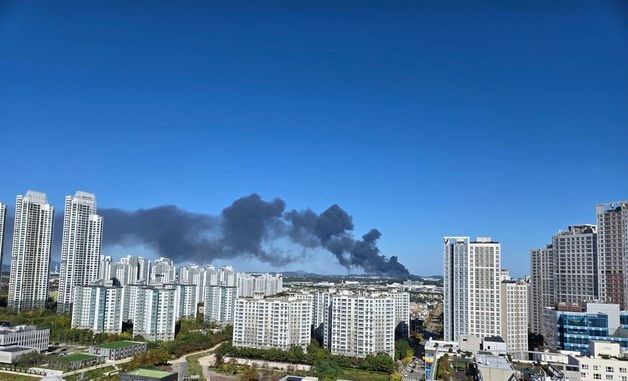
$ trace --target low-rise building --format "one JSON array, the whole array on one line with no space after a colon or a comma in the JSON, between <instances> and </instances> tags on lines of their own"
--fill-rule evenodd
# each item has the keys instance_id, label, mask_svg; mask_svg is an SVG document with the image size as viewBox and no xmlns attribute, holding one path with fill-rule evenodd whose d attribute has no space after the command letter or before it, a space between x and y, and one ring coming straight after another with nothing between
<instances>
[{"instance_id":1,"label":"low-rise building","mask_svg":"<svg viewBox=\"0 0 628 381\"><path fill-rule=\"evenodd\" d=\"M91 366L97 365L102 363L106 360L102 357L92 355L84 353L73 353L62 356L60 356L53 358L49 358L49 362L53 367L69 371L80 369Z\"/></svg>"},{"instance_id":2,"label":"low-rise building","mask_svg":"<svg viewBox=\"0 0 628 381\"><path fill-rule=\"evenodd\" d=\"M604 341L618 343L623 350L628 350L628 313L619 310L619 304L587 303L585 309L578 305L566 304L560 304L553 308L547 307L544 311L544 318L543 333L546 348L554 350L561 350L577 351L585 355L589 355L589 341Z\"/></svg>"},{"instance_id":3,"label":"low-rise building","mask_svg":"<svg viewBox=\"0 0 628 381\"><path fill-rule=\"evenodd\" d=\"M142 353L147 351L147 343L144 342L123 340L121 341L110 342L95 346L91 346L89 349L90 354L104 357L106 360L113 361L135 356L137 354Z\"/></svg>"},{"instance_id":4,"label":"low-rise building","mask_svg":"<svg viewBox=\"0 0 628 381\"><path fill-rule=\"evenodd\" d=\"M13 363L22 355L33 352L39 352L35 348L13 345L11 346L0 347L0 363L11 364Z\"/></svg>"},{"instance_id":5,"label":"low-rise building","mask_svg":"<svg viewBox=\"0 0 628 381\"><path fill-rule=\"evenodd\" d=\"M0 327L0 346L4 346L15 345L33 348L37 348L40 352L49 348L50 329L39 329L35 326L23 325L12 327Z\"/></svg>"},{"instance_id":6,"label":"low-rise building","mask_svg":"<svg viewBox=\"0 0 628 381\"><path fill-rule=\"evenodd\" d=\"M592 341L588 352L591 353L591 357L580 356L576 357L579 363L581 381L607 380L620 381L628 381L628 361L621 357L621 349L619 343L615 343L598 341Z\"/></svg>"}]
</instances>

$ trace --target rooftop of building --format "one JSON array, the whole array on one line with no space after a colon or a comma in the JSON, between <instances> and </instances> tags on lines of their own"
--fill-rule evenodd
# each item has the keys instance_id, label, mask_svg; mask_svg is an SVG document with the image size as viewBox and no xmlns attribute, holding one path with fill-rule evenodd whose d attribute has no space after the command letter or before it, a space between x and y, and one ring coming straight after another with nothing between
<instances>
[{"instance_id":1,"label":"rooftop of building","mask_svg":"<svg viewBox=\"0 0 628 381\"><path fill-rule=\"evenodd\" d=\"M15 345L10 346L0 347L0 352L10 352L10 353L26 351L30 350L34 350L34 348L21 346Z\"/></svg>"},{"instance_id":2,"label":"rooftop of building","mask_svg":"<svg viewBox=\"0 0 628 381\"><path fill-rule=\"evenodd\" d=\"M0 334L4 334L8 333L17 332L28 331L35 330L39 329L39 328L33 325L20 325L16 326L8 326L10 327L4 326L0 326Z\"/></svg>"},{"instance_id":3,"label":"rooftop of building","mask_svg":"<svg viewBox=\"0 0 628 381\"><path fill-rule=\"evenodd\" d=\"M505 342L502 337L498 336L488 336L483 338L484 341L493 342L498 342L503 343Z\"/></svg>"},{"instance_id":4,"label":"rooftop of building","mask_svg":"<svg viewBox=\"0 0 628 381\"><path fill-rule=\"evenodd\" d=\"M479 352L475 357L478 368L483 367L499 369L507 370L511 370L513 369L509 361L505 358L501 356L497 356L492 354L488 352Z\"/></svg>"},{"instance_id":5,"label":"rooftop of building","mask_svg":"<svg viewBox=\"0 0 628 381\"><path fill-rule=\"evenodd\" d=\"M160 371L161 370L144 369L140 368L129 372L126 374L137 376L145 377L158 378L163 378L174 374L176 374L172 372Z\"/></svg>"},{"instance_id":6,"label":"rooftop of building","mask_svg":"<svg viewBox=\"0 0 628 381\"><path fill-rule=\"evenodd\" d=\"M146 344L143 342L137 341L123 340L119 340L121 341L117 341L105 343L98 345L95 347L110 349L119 349L137 345L140 344Z\"/></svg>"},{"instance_id":7,"label":"rooftop of building","mask_svg":"<svg viewBox=\"0 0 628 381\"><path fill-rule=\"evenodd\" d=\"M98 357L96 356L84 353L73 353L62 357L66 360L71 362L88 360L93 359Z\"/></svg>"}]
</instances>

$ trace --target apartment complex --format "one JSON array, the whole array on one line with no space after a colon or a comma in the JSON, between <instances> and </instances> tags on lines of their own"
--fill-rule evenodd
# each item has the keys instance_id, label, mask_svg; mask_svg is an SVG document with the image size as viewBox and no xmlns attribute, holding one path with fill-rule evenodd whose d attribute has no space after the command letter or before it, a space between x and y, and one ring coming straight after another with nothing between
<instances>
[{"instance_id":1,"label":"apartment complex","mask_svg":"<svg viewBox=\"0 0 628 381\"><path fill-rule=\"evenodd\" d=\"M88 329L96 333L119 333L122 331L124 296L125 289L119 286L115 285L113 281L108 281L100 281L95 284L76 286L74 289L74 302L72 310L72 317L71 324L72 328L83 329Z\"/></svg>"},{"instance_id":2,"label":"apartment complex","mask_svg":"<svg viewBox=\"0 0 628 381\"><path fill-rule=\"evenodd\" d=\"M628 296L628 201L622 201L613 203L601 204L596 207L596 211L598 234L597 246L598 250L598 261L599 297L606 302L619 304L622 309L627 308Z\"/></svg>"},{"instance_id":3,"label":"apartment complex","mask_svg":"<svg viewBox=\"0 0 628 381\"><path fill-rule=\"evenodd\" d=\"M475 241L471 241L469 237L444 237L444 338L448 341L456 341L460 335L494 336L501 334L500 304L501 294L500 278L501 270L501 262L500 257L501 247L499 243L492 241L490 237L478 237Z\"/></svg>"},{"instance_id":4,"label":"apartment complex","mask_svg":"<svg viewBox=\"0 0 628 381\"><path fill-rule=\"evenodd\" d=\"M292 297L270 297L264 298L260 295L253 298L238 298L235 303L233 333L233 345L238 346L263 349L273 348L287 350L294 346L298 346L306 350L311 338L311 327L312 305L311 301Z\"/></svg>"},{"instance_id":5,"label":"apartment complex","mask_svg":"<svg viewBox=\"0 0 628 381\"><path fill-rule=\"evenodd\" d=\"M49 266L50 266L54 209L48 202L46 195L39 192L29 191L24 195L17 195L12 250L12 254L8 298L8 309L15 312L44 308L48 297Z\"/></svg>"},{"instance_id":6,"label":"apartment complex","mask_svg":"<svg viewBox=\"0 0 628 381\"><path fill-rule=\"evenodd\" d=\"M89 284L101 277L99 272L103 227L103 218L97 214L95 195L79 191L73 196L66 196L65 201L63 233L61 256L57 313L71 313L75 287Z\"/></svg>"}]
</instances>

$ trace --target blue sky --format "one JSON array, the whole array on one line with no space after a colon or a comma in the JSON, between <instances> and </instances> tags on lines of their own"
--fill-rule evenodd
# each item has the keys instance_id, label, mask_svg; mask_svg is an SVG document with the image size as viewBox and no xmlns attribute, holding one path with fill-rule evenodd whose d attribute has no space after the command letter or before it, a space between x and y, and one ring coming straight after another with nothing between
<instances>
[{"instance_id":1,"label":"blue sky","mask_svg":"<svg viewBox=\"0 0 628 381\"><path fill-rule=\"evenodd\" d=\"M628 8L620 2L488 2L446 1L152 2L2 2L0 6L0 138L3 163L0 178L0 200L13 206L15 195L30 189L45 191L60 212L64 195L79 189L96 192L100 206L133 209L171 203L192 211L216 213L237 198L255 192L267 199L282 197L290 208L322 210L335 202L351 213L359 236L375 226L383 233L380 244L384 254L397 256L415 274L433 274L442 272L442 235L489 235L503 243L503 263L519 276L528 272L528 249L546 244L553 233L571 223L594 223L594 204L628 198ZM342 272L324 252L289 266L293 269ZM238 260L233 264L245 270L268 269L267 265Z\"/></svg>"}]
</instances>

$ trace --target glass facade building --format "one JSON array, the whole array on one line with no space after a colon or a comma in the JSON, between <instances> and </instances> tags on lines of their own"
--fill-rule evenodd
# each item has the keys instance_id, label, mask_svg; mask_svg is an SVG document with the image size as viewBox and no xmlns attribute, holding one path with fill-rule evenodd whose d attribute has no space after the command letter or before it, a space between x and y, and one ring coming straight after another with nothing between
<instances>
[{"instance_id":1,"label":"glass facade building","mask_svg":"<svg viewBox=\"0 0 628 381\"><path fill-rule=\"evenodd\" d=\"M580 352L584 355L589 355L589 342L593 340L618 343L622 349L628 350L628 312L620 312L617 305L587 304L587 310L582 312L558 311L552 308L546 308L544 314L544 334L546 347ZM601 306L612 306L617 308L598 308Z\"/></svg>"}]
</instances>

